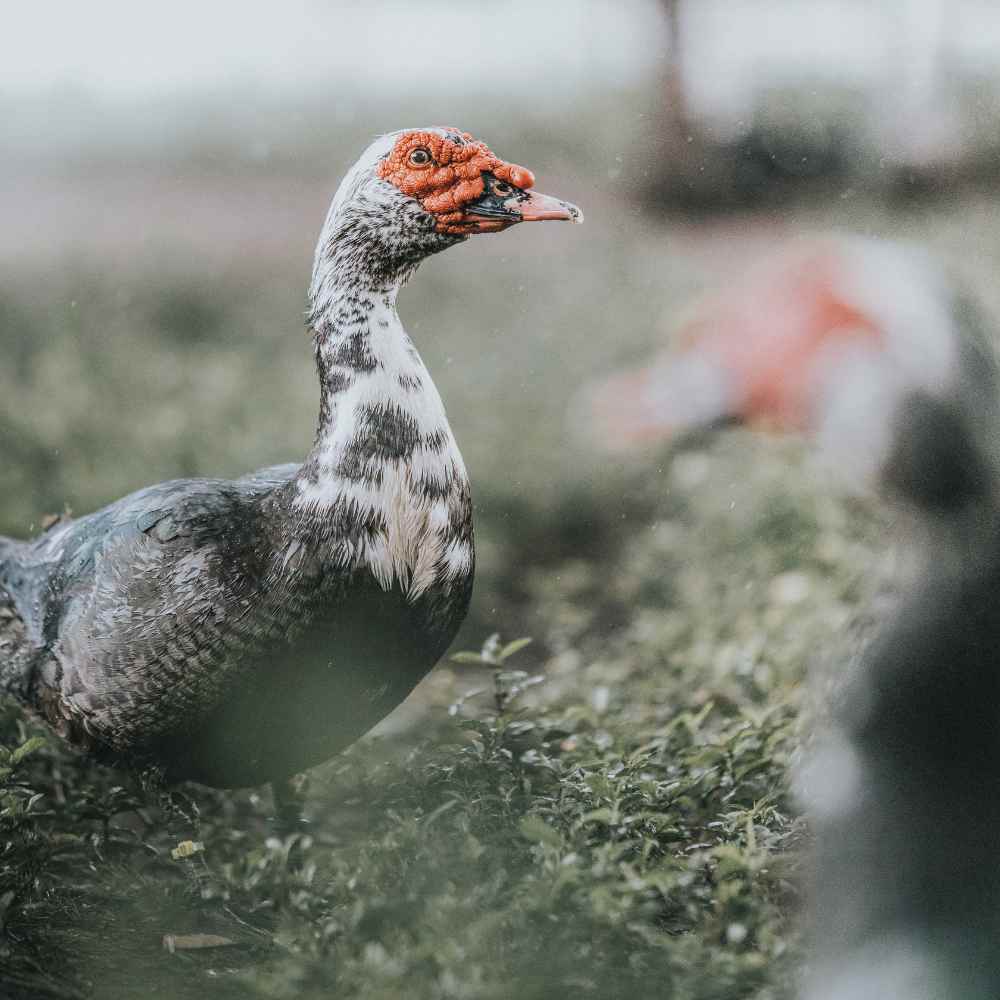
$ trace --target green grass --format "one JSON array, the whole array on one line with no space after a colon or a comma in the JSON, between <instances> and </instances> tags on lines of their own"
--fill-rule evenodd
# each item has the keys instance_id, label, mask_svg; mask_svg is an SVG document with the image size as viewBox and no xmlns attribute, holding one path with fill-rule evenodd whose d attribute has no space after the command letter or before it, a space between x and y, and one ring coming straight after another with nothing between
<instances>
[{"instance_id":1,"label":"green grass","mask_svg":"<svg viewBox=\"0 0 1000 1000\"><path fill-rule=\"evenodd\" d=\"M267 837L264 805L252 800L223 803L220 796L203 798L209 898L188 902L178 864L165 861L170 843L153 827L127 831L110 817L132 802L108 787L80 802L75 786L62 807L36 802L34 828L16 828L9 932L31 948L10 947L8 971L22 965L28 983L36 956L68 973L68 983L103 997L130 996L141 981L153 996L200 996L214 983L222 996L483 997L577 995L723 997L780 995L790 957L786 909L795 905L789 878L796 865L799 832L785 794L784 772L793 744L793 710L786 705L747 714L713 704L678 705L656 726L640 726L604 704L602 695L591 702L518 710L516 701L499 717L478 714L397 760L381 761L362 745L325 770L311 823L316 833L297 845ZM171 957L159 951L161 936L205 929L240 942L233 951ZM72 765L41 753L29 774L35 784L51 788L56 766L66 774ZM49 840L26 886L23 865Z\"/></svg>"}]
</instances>

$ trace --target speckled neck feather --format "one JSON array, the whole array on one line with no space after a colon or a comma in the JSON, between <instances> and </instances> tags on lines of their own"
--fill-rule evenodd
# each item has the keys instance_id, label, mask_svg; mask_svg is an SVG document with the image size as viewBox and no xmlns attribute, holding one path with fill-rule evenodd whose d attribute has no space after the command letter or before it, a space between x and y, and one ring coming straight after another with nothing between
<instances>
[{"instance_id":1,"label":"speckled neck feather","mask_svg":"<svg viewBox=\"0 0 1000 1000\"><path fill-rule=\"evenodd\" d=\"M317 252L310 319L320 380L320 413L315 442L298 479L294 505L319 517L350 518L371 527L350 557L352 564L368 567L383 588L398 584L415 600L434 582L449 583L470 573L474 561L468 476L435 385L399 318L395 301L400 286L413 272L418 262L405 255L387 254L395 269L382 265L373 272L367 254L359 250L369 212L356 196L339 212L332 212ZM392 242L392 204L378 205L382 246Z\"/></svg>"}]
</instances>

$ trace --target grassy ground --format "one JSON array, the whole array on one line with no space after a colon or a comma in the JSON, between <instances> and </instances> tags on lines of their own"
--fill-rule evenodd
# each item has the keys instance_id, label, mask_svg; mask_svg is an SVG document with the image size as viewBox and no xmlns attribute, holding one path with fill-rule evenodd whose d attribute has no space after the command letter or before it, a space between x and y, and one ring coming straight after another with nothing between
<instances>
[{"instance_id":1,"label":"grassy ground","mask_svg":"<svg viewBox=\"0 0 1000 1000\"><path fill-rule=\"evenodd\" d=\"M13 857L39 855L36 880L21 885L7 925L11 955L37 991L30 961L62 970L53 995L197 997L220 996L509 997L593 996L766 997L789 995L799 938L797 877L805 831L788 796L786 770L797 752L804 666L846 625L857 598L858 570L874 561L855 519L786 472L787 455L755 454L744 439L680 452L654 497L655 516L604 549L529 570L521 586L546 631L503 664L505 691L520 682L520 667L545 678L497 709L492 666L450 662L424 687L421 723L393 737L365 741L314 774L310 794L310 837L298 846L271 837L267 795L199 793L210 898L195 903L158 818L118 786L123 777L69 758L50 745L28 757L14 774L43 793ZM201 932L233 938L234 948L170 955L160 950L163 935Z\"/></svg>"},{"instance_id":2,"label":"grassy ground","mask_svg":"<svg viewBox=\"0 0 1000 1000\"><path fill-rule=\"evenodd\" d=\"M863 596L882 575L881 525L867 508L834 500L792 447L733 433L625 462L593 454L565 418L574 387L661 339L669 314L793 231L830 225L925 238L974 274L998 257L989 196L891 208L842 193L821 205L700 223L662 221L629 195L645 168L622 136L639 117L623 110L555 141L541 129L488 137L500 151L537 169L539 186L582 203L586 227L527 227L429 261L401 300L402 313L440 387L474 479L481 567L473 611L456 647L477 650L490 633L535 638L503 664L501 709L491 663L443 663L383 728L311 775L308 838L295 842L274 839L268 794L192 791L202 811L204 853L179 863L158 811L134 792L127 776L73 758L7 707L0 722L0 832L0 994L14 998L249 997L479 998L589 996L726 998L791 996L801 944L799 872L808 834L788 791L788 772L810 730L809 668L837 661ZM17 165L14 186L55 211L0 234L0 340L7 363L0 370L0 532L25 535L49 511L85 511L145 483L176 475L232 474L304 453L317 396L301 316L311 247L335 177L362 142L354 127L336 148L249 165L226 151L172 160L37 173ZM166 952L164 935L219 934L232 946ZM203 898L194 898L185 865L204 875Z\"/></svg>"}]
</instances>

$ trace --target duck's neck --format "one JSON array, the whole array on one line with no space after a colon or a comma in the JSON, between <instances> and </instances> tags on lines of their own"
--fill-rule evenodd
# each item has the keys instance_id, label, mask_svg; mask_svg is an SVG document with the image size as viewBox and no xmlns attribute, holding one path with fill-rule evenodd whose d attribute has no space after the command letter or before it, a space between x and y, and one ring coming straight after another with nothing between
<instances>
[{"instance_id":1,"label":"duck's neck","mask_svg":"<svg viewBox=\"0 0 1000 1000\"><path fill-rule=\"evenodd\" d=\"M295 505L318 518L333 520L351 540L335 560L368 566L384 587L397 582L412 595L418 595L439 575L455 577L471 570L471 519L467 474L438 393L396 310L397 285L377 289L341 283L313 302L312 322L320 387L320 411L315 441L296 484Z\"/></svg>"}]
</instances>

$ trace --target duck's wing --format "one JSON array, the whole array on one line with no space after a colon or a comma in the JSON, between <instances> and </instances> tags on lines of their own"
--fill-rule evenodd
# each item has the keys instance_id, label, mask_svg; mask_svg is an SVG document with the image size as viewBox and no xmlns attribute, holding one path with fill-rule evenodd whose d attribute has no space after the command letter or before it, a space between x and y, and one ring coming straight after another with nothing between
<instances>
[{"instance_id":1,"label":"duck's wing","mask_svg":"<svg viewBox=\"0 0 1000 1000\"><path fill-rule=\"evenodd\" d=\"M63 518L35 540L17 545L3 564L2 582L15 597L30 629L39 640L50 636L57 627L65 604L75 595L99 582L99 571L111 553L124 560L151 541L166 542L181 535L215 536L223 526L220 521L231 508L238 485L220 480L176 480L143 489L79 519Z\"/></svg>"},{"instance_id":2,"label":"duck's wing","mask_svg":"<svg viewBox=\"0 0 1000 1000\"><path fill-rule=\"evenodd\" d=\"M0 538L0 585L8 585L30 626L40 630L47 619L50 627L59 599L95 582L94 572L105 553L141 548L149 538L163 543L187 537L191 547L221 548L234 542L242 522L245 528L254 522L260 498L289 482L300 468L295 463L267 467L233 481L218 479L177 479L141 489L91 514L75 519L64 517L32 542L18 542Z\"/></svg>"},{"instance_id":3,"label":"duck's wing","mask_svg":"<svg viewBox=\"0 0 1000 1000\"><path fill-rule=\"evenodd\" d=\"M223 669L259 625L248 612L269 571L272 551L262 513L262 499L289 480L297 466L267 469L238 480L177 480L144 489L88 516L58 524L33 542L19 545L2 565L0 584L11 593L25 625L32 653L25 682L29 700L66 736L84 744L100 742L122 747L154 735L158 729L177 725L177 715L211 698L208 688L222 682Z\"/></svg>"}]
</instances>

